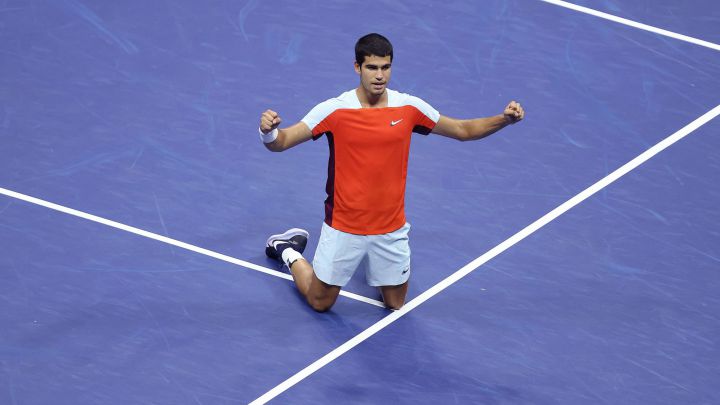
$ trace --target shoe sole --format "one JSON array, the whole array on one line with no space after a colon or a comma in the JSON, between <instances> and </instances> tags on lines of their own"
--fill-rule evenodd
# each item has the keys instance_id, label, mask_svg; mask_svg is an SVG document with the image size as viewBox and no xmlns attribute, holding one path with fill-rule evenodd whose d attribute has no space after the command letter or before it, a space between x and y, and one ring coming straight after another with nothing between
<instances>
[{"instance_id":1,"label":"shoe sole","mask_svg":"<svg viewBox=\"0 0 720 405\"><path fill-rule=\"evenodd\" d=\"M283 239L289 239L295 236L303 236L309 239L309 233L305 230L297 228L292 228L281 234L271 235L268 239L266 243L266 247L271 247L271 243L276 240Z\"/></svg>"}]
</instances>

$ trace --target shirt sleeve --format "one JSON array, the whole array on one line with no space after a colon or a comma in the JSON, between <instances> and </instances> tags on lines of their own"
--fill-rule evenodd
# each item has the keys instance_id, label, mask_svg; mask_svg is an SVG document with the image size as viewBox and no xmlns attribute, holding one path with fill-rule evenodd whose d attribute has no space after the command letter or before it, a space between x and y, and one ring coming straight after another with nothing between
<instances>
[{"instance_id":1,"label":"shirt sleeve","mask_svg":"<svg viewBox=\"0 0 720 405\"><path fill-rule=\"evenodd\" d=\"M416 108L418 112L415 119L413 131L414 132L425 135L429 134L437 123L441 114L429 104L420 98L413 96L408 96L407 101L408 104Z\"/></svg>"},{"instance_id":2,"label":"shirt sleeve","mask_svg":"<svg viewBox=\"0 0 720 405\"><path fill-rule=\"evenodd\" d=\"M329 116L334 112L337 107L336 103L334 99L329 99L315 106L301 121L306 124L313 134L313 139L315 140L322 136L325 133L330 131Z\"/></svg>"}]
</instances>

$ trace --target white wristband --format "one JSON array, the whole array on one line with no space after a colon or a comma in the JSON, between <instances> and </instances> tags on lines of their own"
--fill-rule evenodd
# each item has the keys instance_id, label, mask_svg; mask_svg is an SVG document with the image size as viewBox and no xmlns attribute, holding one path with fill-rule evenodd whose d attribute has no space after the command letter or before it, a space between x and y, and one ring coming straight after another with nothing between
<instances>
[{"instance_id":1,"label":"white wristband","mask_svg":"<svg viewBox=\"0 0 720 405\"><path fill-rule=\"evenodd\" d=\"M270 133L264 134L259 128L260 137L264 144L265 143L271 143L275 141L278 136L278 129L276 128L269 132Z\"/></svg>"}]
</instances>

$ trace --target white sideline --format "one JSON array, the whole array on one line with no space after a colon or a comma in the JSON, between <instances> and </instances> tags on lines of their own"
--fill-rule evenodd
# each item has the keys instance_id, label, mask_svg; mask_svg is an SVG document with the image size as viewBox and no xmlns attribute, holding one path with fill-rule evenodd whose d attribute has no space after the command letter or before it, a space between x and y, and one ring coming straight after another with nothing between
<instances>
[{"instance_id":1,"label":"white sideline","mask_svg":"<svg viewBox=\"0 0 720 405\"><path fill-rule=\"evenodd\" d=\"M658 143L638 156L554 209L481 256L477 258L409 302L400 309L390 314L332 351L281 383L249 404L251 405L264 404L301 381L378 332L421 304L461 279L485 263L511 247L588 198L684 137L691 133L720 114L720 104L714 108L673 134Z\"/></svg>"},{"instance_id":2,"label":"white sideline","mask_svg":"<svg viewBox=\"0 0 720 405\"><path fill-rule=\"evenodd\" d=\"M216 252L144 230L70 208L34 197L0 187L0 194L68 214L115 228L191 251L260 272L292 281L292 276L288 274L274 270L232 257ZM359 301L384 308L384 304L380 301L349 292L341 290L340 295Z\"/></svg>"},{"instance_id":3,"label":"white sideline","mask_svg":"<svg viewBox=\"0 0 720 405\"><path fill-rule=\"evenodd\" d=\"M560 0L539 0L541 1L583 13L615 22L668 37L720 51L720 45L707 41L688 36L634 21L596 10L564 1Z\"/></svg>"}]
</instances>

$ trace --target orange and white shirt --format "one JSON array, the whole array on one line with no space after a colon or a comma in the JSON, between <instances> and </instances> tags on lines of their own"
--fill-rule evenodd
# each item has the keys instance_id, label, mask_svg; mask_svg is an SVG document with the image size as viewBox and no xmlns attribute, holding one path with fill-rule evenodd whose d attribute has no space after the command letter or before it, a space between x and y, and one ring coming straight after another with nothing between
<instances>
[{"instance_id":1,"label":"orange and white shirt","mask_svg":"<svg viewBox=\"0 0 720 405\"><path fill-rule=\"evenodd\" d=\"M349 233L365 235L389 233L400 228L405 224L404 202L409 152L412 132L429 134L439 119L440 113L424 101L416 97L388 89L388 106L380 108L362 108L355 91L351 90L315 106L302 120L310 129L315 141L323 135L327 137L330 151L326 189L327 197L325 204L325 222L331 227Z\"/></svg>"}]
</instances>

